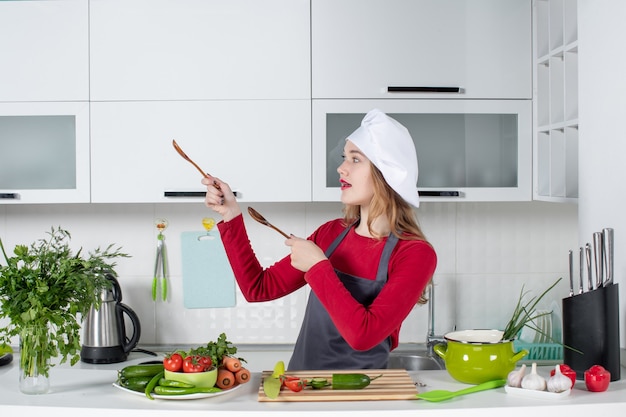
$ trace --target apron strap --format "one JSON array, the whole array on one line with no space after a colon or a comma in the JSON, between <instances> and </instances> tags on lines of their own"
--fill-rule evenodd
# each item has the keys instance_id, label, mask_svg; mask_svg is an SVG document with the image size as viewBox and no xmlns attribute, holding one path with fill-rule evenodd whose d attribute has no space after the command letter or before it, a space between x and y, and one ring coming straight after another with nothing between
<instances>
[{"instance_id":1,"label":"apron strap","mask_svg":"<svg viewBox=\"0 0 626 417\"><path fill-rule=\"evenodd\" d=\"M387 280L388 274L388 266L389 260L394 249L399 240L397 236L392 233L388 237L381 256L377 272L376 281L384 284Z\"/></svg>"}]
</instances>

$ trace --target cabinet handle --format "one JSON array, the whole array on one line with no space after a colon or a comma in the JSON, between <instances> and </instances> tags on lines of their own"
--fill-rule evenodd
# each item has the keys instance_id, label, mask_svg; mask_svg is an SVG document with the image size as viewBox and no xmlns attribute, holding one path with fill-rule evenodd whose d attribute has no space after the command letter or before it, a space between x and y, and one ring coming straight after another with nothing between
<instances>
[{"instance_id":1,"label":"cabinet handle","mask_svg":"<svg viewBox=\"0 0 626 417\"><path fill-rule=\"evenodd\" d=\"M204 198L207 192L203 191L164 191L164 197L199 197ZM237 197L238 197L238 192L233 190L233 194Z\"/></svg>"},{"instance_id":2,"label":"cabinet handle","mask_svg":"<svg viewBox=\"0 0 626 417\"><path fill-rule=\"evenodd\" d=\"M405 92L416 93L423 92L446 93L460 93L462 92L460 87L440 87L418 86L388 86L387 89L388 92Z\"/></svg>"},{"instance_id":3,"label":"cabinet handle","mask_svg":"<svg viewBox=\"0 0 626 417\"><path fill-rule=\"evenodd\" d=\"M19 194L17 193L0 193L0 199L19 199Z\"/></svg>"},{"instance_id":4,"label":"cabinet handle","mask_svg":"<svg viewBox=\"0 0 626 417\"><path fill-rule=\"evenodd\" d=\"M461 195L459 191L418 191L418 195L420 196L427 197L460 197Z\"/></svg>"}]
</instances>

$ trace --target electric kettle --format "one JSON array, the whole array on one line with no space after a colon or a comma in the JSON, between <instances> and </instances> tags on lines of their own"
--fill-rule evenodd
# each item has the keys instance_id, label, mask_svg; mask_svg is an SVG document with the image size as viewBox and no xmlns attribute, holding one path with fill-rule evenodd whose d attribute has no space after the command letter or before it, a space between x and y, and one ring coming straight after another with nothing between
<instances>
[{"instance_id":1,"label":"electric kettle","mask_svg":"<svg viewBox=\"0 0 626 417\"><path fill-rule=\"evenodd\" d=\"M101 294L101 304L99 308L91 307L83 322L83 344L81 350L81 360L88 363L99 364L105 364L121 362L126 360L130 351L136 347L141 333L140 323L137 315L132 309L122 303L122 295L119 283L113 274L107 272L106 277L112 283L111 288L103 290ZM126 335L125 315L129 318L133 327L132 337L128 339Z\"/></svg>"}]
</instances>

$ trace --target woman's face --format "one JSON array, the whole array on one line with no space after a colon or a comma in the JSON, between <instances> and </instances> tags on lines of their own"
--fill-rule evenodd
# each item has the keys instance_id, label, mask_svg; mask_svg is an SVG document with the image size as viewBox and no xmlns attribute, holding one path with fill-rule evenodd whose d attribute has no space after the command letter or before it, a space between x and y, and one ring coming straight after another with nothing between
<instances>
[{"instance_id":1,"label":"woman's face","mask_svg":"<svg viewBox=\"0 0 626 417\"><path fill-rule=\"evenodd\" d=\"M367 206L373 198L374 192L373 181L371 173L371 164L368 158L348 139L344 147L343 157L343 161L337 170L340 176L341 190L341 203L349 205L354 205Z\"/></svg>"}]
</instances>

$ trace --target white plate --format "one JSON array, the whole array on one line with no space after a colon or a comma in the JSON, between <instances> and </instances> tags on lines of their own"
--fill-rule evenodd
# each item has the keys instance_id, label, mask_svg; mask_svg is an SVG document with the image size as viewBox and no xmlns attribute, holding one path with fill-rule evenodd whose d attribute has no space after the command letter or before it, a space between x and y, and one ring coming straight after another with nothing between
<instances>
[{"instance_id":1,"label":"white plate","mask_svg":"<svg viewBox=\"0 0 626 417\"><path fill-rule=\"evenodd\" d=\"M507 393L528 398L535 398L539 399L552 400L561 399L570 395L571 389L559 393L555 393L547 391L542 391L520 388L516 388L505 385L505 390Z\"/></svg>"},{"instance_id":2,"label":"white plate","mask_svg":"<svg viewBox=\"0 0 626 417\"><path fill-rule=\"evenodd\" d=\"M155 399L176 400L188 400L208 398L214 397L230 393L240 388L242 385L238 385L230 389L214 393L201 393L181 395L163 395L151 394ZM128 393L136 395L142 396L146 399L145 393L131 390L124 387L116 383L111 384L117 388Z\"/></svg>"}]
</instances>

